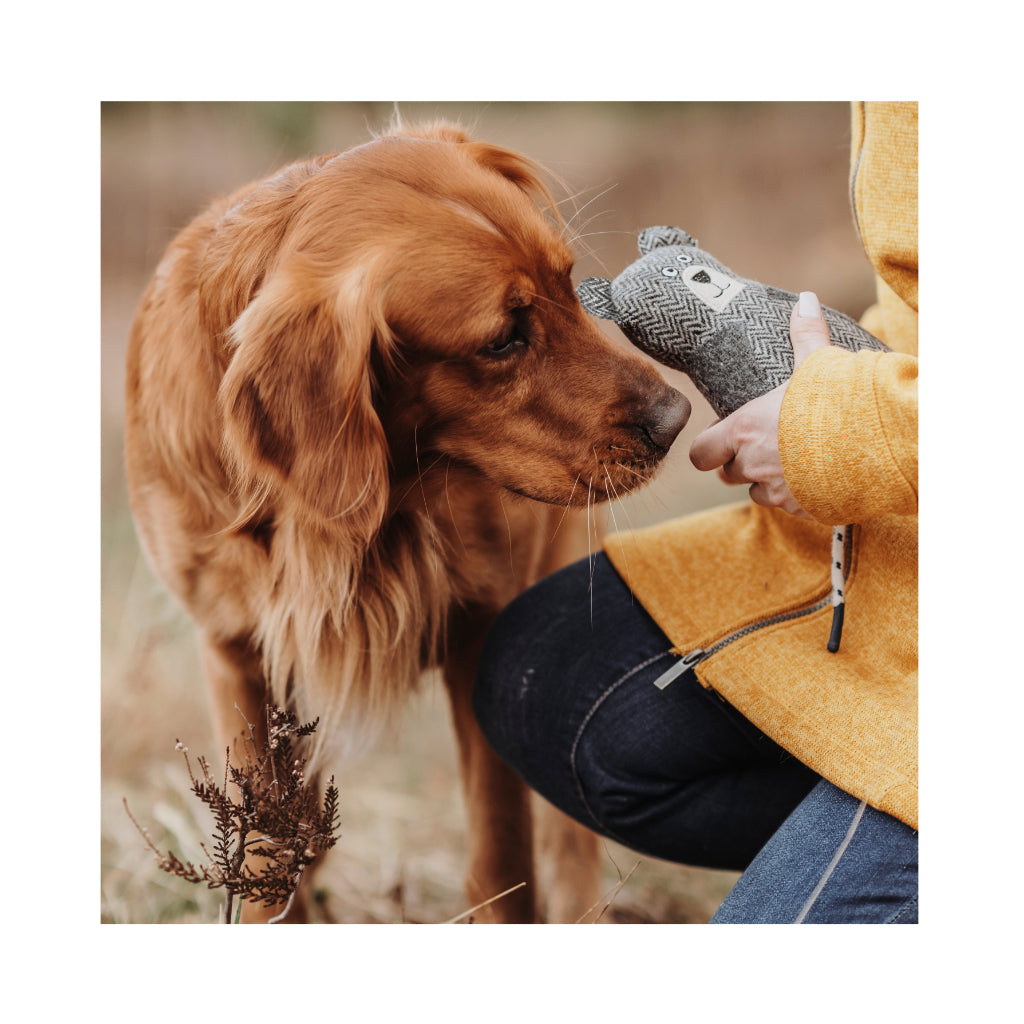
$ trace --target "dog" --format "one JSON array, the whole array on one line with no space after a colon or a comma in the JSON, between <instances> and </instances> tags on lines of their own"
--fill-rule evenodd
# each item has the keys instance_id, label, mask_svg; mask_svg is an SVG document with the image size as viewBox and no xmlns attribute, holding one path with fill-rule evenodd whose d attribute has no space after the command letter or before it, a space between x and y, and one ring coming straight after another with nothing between
<instances>
[{"instance_id":1,"label":"dog","mask_svg":"<svg viewBox=\"0 0 1024 1024\"><path fill-rule=\"evenodd\" d=\"M426 669L440 668L450 700L467 812L467 898L475 905L525 881L527 885L481 910L478 920L528 923L542 916L534 884L530 806L523 784L491 751L473 719L470 697L481 640L498 611L531 582L588 552L591 507L648 482L689 416L690 404L641 356L609 341L582 309L570 283L573 260L563 223L537 165L511 150L473 139L459 125L437 123L406 129L395 127L343 153L297 162L212 204L171 242L144 294L131 330L126 376L126 472L139 541L157 574L195 624L218 737L235 752L245 721L259 723L268 700L320 721L309 765L322 767L354 738L370 739L395 715ZM547 832L556 866L546 920L575 920L596 896L599 867L596 836L551 809ZM289 906L287 920L306 920L309 906L301 896ZM263 920L279 912L246 904L246 920Z\"/></svg>"}]
</instances>

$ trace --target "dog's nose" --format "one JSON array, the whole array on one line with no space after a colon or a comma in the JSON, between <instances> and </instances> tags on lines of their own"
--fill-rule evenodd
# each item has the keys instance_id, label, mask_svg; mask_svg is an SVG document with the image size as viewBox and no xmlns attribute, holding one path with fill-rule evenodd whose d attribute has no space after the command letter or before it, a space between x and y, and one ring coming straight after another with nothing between
<instances>
[{"instance_id":1,"label":"dog's nose","mask_svg":"<svg viewBox=\"0 0 1024 1024\"><path fill-rule=\"evenodd\" d=\"M666 385L664 392L653 399L631 403L627 410L627 421L630 427L656 450L665 451L670 448L679 433L686 424L691 413L691 403L683 394Z\"/></svg>"},{"instance_id":2,"label":"dog's nose","mask_svg":"<svg viewBox=\"0 0 1024 1024\"><path fill-rule=\"evenodd\" d=\"M658 447L669 448L688 421L691 413L691 403L684 395L673 388L668 388L666 393L656 404L648 415L647 433Z\"/></svg>"}]
</instances>

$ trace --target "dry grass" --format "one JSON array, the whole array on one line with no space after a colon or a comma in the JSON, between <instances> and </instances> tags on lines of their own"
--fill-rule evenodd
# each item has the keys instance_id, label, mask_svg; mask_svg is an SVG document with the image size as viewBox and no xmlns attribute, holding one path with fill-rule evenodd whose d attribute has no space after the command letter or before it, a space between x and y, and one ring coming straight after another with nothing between
<instances>
[{"instance_id":1,"label":"dry grass","mask_svg":"<svg viewBox=\"0 0 1024 1024\"><path fill-rule=\"evenodd\" d=\"M174 739L216 760L194 644L188 623L163 592L139 554L127 505L121 458L124 348L134 305L166 242L208 199L300 155L340 149L361 141L391 115L388 104L119 106L105 108L103 119L102 672L101 917L106 922L214 922L220 896L161 873L121 806L125 797L158 846L194 860L211 824L189 790ZM564 177L583 202L614 184L581 218L593 256L580 259L578 275L615 273L635 256L635 232L652 223L675 223L691 232L737 271L794 290L812 288L829 304L857 316L872 299L871 277L851 223L846 193L849 128L844 105L715 105L403 104L406 119L441 114L477 124L479 135L525 151ZM468 911L462 887L464 825L448 719L441 689L428 682L406 715L399 734L364 761L336 769L341 796L341 838L319 877L324 918L344 922L442 922ZM605 876L612 899L601 920L626 923L707 921L736 876L652 861L608 843ZM743 496L689 467L685 448L713 415L685 382L696 412L657 486L615 508L617 527L637 526Z\"/></svg>"}]
</instances>

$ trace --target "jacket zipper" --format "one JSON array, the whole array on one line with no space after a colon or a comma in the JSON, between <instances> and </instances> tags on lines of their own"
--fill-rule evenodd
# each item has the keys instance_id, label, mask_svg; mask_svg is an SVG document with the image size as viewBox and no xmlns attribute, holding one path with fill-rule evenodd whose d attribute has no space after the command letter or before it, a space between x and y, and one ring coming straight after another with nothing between
<instances>
[{"instance_id":1,"label":"jacket zipper","mask_svg":"<svg viewBox=\"0 0 1024 1024\"><path fill-rule=\"evenodd\" d=\"M822 598L810 605L779 614L748 624L720 639L707 649L697 648L682 657L653 682L656 687L663 689L685 672L699 664L733 642L754 632L766 627L805 616L828 607L831 602L831 591Z\"/></svg>"},{"instance_id":2,"label":"jacket zipper","mask_svg":"<svg viewBox=\"0 0 1024 1024\"><path fill-rule=\"evenodd\" d=\"M655 679L653 685L662 690L684 673L702 662L733 642L763 628L802 617L824 609L832 603L832 584L823 597L809 604L753 622L721 638L708 648L697 648L683 656L661 675ZM848 581L852 566L854 542L853 529L847 526L844 548L843 569L844 583Z\"/></svg>"}]
</instances>

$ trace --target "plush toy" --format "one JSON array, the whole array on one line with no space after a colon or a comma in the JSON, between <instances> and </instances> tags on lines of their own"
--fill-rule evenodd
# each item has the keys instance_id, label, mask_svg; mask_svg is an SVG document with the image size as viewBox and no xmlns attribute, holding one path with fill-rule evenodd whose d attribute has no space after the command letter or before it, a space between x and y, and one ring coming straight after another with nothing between
<instances>
[{"instance_id":1,"label":"plush toy","mask_svg":"<svg viewBox=\"0 0 1024 1024\"><path fill-rule=\"evenodd\" d=\"M639 237L640 257L613 280L587 278L576 288L583 307L592 315L615 322L635 345L662 363L686 373L718 414L725 418L742 405L784 383L793 373L794 359L789 334L790 317L798 295L740 277L701 248L689 234L675 227L655 226L643 230ZM883 343L842 313L822 307L832 344L851 350L863 349L887 350ZM838 649L844 613L843 579L846 527L835 528L832 549L833 627L828 646L833 651Z\"/></svg>"},{"instance_id":2,"label":"plush toy","mask_svg":"<svg viewBox=\"0 0 1024 1024\"><path fill-rule=\"evenodd\" d=\"M789 337L790 317L797 295L740 277L699 247L691 236L678 228L661 226L646 228L639 236L640 257L613 280L587 278L576 289L583 307L592 315L615 322L632 342L661 363L685 372L719 415L725 417L745 403L785 382L793 373L793 352ZM884 351L885 345L844 314L823 306L832 344L851 350L866 348Z\"/></svg>"}]
</instances>

